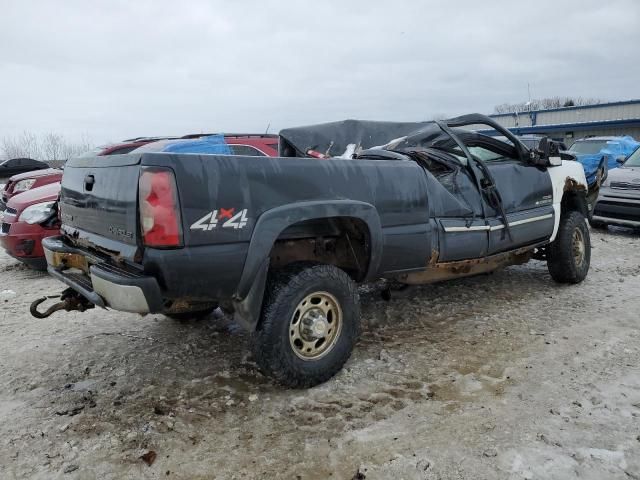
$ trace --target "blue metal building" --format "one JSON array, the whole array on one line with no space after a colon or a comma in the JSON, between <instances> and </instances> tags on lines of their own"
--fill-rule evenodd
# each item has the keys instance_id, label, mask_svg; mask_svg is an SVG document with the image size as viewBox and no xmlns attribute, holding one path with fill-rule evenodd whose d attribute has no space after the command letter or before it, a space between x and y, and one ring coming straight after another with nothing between
<instances>
[{"instance_id":1,"label":"blue metal building","mask_svg":"<svg viewBox=\"0 0 640 480\"><path fill-rule=\"evenodd\" d=\"M566 107L543 110L534 110L527 112L489 115L494 119L518 135L534 134L539 135L547 135L558 140L562 140L568 145L572 144L576 139L588 136L630 135L640 141L640 100L630 100L585 106Z\"/></svg>"}]
</instances>

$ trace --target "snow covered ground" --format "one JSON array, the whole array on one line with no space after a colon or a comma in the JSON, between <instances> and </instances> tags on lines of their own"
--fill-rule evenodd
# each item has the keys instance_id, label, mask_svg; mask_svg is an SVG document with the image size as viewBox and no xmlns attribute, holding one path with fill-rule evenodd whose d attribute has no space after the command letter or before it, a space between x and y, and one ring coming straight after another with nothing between
<instances>
[{"instance_id":1,"label":"snow covered ground","mask_svg":"<svg viewBox=\"0 0 640 480\"><path fill-rule=\"evenodd\" d=\"M608 232L593 232L592 269L584 284L572 286L555 286L541 262L512 267L494 274L394 292L391 302L380 298L380 284L362 288L365 333L345 370L329 383L307 391L284 390L259 375L247 352L247 336L226 319L214 315L199 323L178 323L155 314L144 317L116 312L59 313L42 321L29 316L28 305L37 297L60 292L64 287L44 274L32 271L0 253L0 478L77 479L171 478L430 479L640 479L640 236L619 228Z\"/></svg>"}]
</instances>

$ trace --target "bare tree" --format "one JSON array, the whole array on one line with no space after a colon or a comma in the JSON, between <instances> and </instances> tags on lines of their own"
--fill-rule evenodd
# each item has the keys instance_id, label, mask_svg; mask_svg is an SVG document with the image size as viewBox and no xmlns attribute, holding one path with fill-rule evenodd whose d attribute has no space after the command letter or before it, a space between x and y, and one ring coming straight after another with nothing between
<instances>
[{"instance_id":1,"label":"bare tree","mask_svg":"<svg viewBox=\"0 0 640 480\"><path fill-rule=\"evenodd\" d=\"M513 113L521 113L536 110L542 110L567 107L593 105L602 103L602 99L593 98L571 97L548 97L550 98L536 99L529 101L531 102L507 103L494 106L494 112L498 114Z\"/></svg>"},{"instance_id":2,"label":"bare tree","mask_svg":"<svg viewBox=\"0 0 640 480\"><path fill-rule=\"evenodd\" d=\"M42 145L45 159L50 160L57 160L62 159L62 151L64 147L64 139L60 134L49 133L43 136Z\"/></svg>"},{"instance_id":3,"label":"bare tree","mask_svg":"<svg viewBox=\"0 0 640 480\"><path fill-rule=\"evenodd\" d=\"M5 136L0 141L0 154L8 158L27 157L46 161L57 160L67 160L72 157L80 154L93 148L93 142L87 134L83 134L78 142L74 142L68 140L60 134L50 133L39 136L30 132L24 132L17 136Z\"/></svg>"}]
</instances>

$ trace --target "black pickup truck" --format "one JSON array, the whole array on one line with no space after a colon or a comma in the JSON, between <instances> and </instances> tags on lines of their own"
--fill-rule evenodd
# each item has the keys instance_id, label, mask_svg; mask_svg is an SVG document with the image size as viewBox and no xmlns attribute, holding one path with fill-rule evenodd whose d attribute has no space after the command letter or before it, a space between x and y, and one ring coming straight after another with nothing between
<instances>
[{"instance_id":1,"label":"black pickup truck","mask_svg":"<svg viewBox=\"0 0 640 480\"><path fill-rule=\"evenodd\" d=\"M349 121L281 131L279 158L149 153L73 159L66 163L59 205L63 235L43 240L49 273L69 286L59 303L42 314L37 308L42 299L32 305L32 314L43 317L57 310L84 310L95 306L140 314L159 313L176 318L203 316L220 306L252 333L254 356L260 368L285 386L308 387L332 378L348 359L360 331L358 283L387 278L406 284L422 284L482 273L535 258L546 260L551 277L558 282L579 283L588 273L591 246L587 224L586 180L581 164L561 157L544 138L537 149L530 149L488 117L476 114L443 121L415 124ZM502 139L475 132L476 124L495 129Z\"/></svg>"}]
</instances>

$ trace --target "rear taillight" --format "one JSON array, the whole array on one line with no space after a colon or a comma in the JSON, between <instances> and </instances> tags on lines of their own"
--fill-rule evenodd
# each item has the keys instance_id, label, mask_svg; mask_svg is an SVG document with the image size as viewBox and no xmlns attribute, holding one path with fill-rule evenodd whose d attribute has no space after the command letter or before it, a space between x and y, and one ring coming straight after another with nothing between
<instances>
[{"instance_id":1,"label":"rear taillight","mask_svg":"<svg viewBox=\"0 0 640 480\"><path fill-rule=\"evenodd\" d=\"M144 245L151 247L178 247L182 245L182 239L181 222L177 190L174 176L172 170L157 168L147 168L142 170L139 180L139 196L140 224Z\"/></svg>"}]
</instances>

